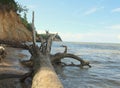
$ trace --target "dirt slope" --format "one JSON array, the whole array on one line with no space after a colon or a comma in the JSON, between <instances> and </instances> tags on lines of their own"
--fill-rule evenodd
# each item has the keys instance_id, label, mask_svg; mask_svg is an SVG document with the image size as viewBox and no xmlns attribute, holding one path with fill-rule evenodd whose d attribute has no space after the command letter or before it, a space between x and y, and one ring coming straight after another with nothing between
<instances>
[{"instance_id":1,"label":"dirt slope","mask_svg":"<svg viewBox=\"0 0 120 88\"><path fill-rule=\"evenodd\" d=\"M17 41L15 40L20 41L29 41L33 38L31 38L31 34L22 23L19 17L15 12L11 10L12 11L7 11L3 10L5 11L0 11L0 40L13 40Z\"/></svg>"}]
</instances>

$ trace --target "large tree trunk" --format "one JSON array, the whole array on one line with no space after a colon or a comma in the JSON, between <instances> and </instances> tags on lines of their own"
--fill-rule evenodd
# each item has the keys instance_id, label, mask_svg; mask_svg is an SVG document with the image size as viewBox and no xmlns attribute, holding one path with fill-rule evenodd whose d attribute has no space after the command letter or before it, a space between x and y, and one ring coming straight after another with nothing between
<instances>
[{"instance_id":1,"label":"large tree trunk","mask_svg":"<svg viewBox=\"0 0 120 88\"><path fill-rule=\"evenodd\" d=\"M56 72L55 72L50 60L50 56L48 55L44 55L40 54L35 57L34 58L35 63L34 68L35 66L34 70L35 70L34 76L32 82L32 88L63 88L63 87L59 79L56 74Z\"/></svg>"},{"instance_id":2,"label":"large tree trunk","mask_svg":"<svg viewBox=\"0 0 120 88\"><path fill-rule=\"evenodd\" d=\"M51 45L52 44L48 44L51 42L47 43L47 45L45 44L44 46L44 43L42 47L41 45L41 52L39 48L40 47L35 46L34 48L31 47L30 51L32 55L32 59L31 59L33 62L33 71L34 71L32 83L32 88L63 88L63 87L58 77L57 76L56 72L55 72L50 59L50 53L49 55L50 50L49 52ZM46 48L45 45L49 48L48 49L44 49ZM51 40L52 37L48 38Z\"/></svg>"},{"instance_id":3,"label":"large tree trunk","mask_svg":"<svg viewBox=\"0 0 120 88\"><path fill-rule=\"evenodd\" d=\"M32 88L63 88L63 87L58 77L57 76L56 72L55 72L50 60L50 54L52 42L52 39L56 36L50 36L47 31L46 33L48 37L45 42L45 44L42 40L41 44L42 43L40 48L36 46L35 35L34 19L34 11L33 13L32 25L33 31L33 46L30 50L31 54L32 54L33 66L33 71L34 71L32 83Z\"/></svg>"}]
</instances>

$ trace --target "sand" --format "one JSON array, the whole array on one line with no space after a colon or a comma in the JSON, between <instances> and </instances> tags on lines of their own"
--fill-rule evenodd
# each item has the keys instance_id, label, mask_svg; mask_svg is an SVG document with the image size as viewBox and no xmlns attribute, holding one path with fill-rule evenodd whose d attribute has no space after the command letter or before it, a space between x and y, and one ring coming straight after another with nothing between
<instances>
[{"instance_id":1,"label":"sand","mask_svg":"<svg viewBox=\"0 0 120 88\"><path fill-rule=\"evenodd\" d=\"M19 80L21 76L28 72L29 72L30 69L24 66L19 62L22 60L26 60L30 59L30 55L31 56L27 50L24 50L19 48L5 47L7 53L6 58L4 58L0 64L0 88L30 88L30 86L24 87L21 85L20 80ZM26 84L29 85L29 84L30 83Z\"/></svg>"}]
</instances>

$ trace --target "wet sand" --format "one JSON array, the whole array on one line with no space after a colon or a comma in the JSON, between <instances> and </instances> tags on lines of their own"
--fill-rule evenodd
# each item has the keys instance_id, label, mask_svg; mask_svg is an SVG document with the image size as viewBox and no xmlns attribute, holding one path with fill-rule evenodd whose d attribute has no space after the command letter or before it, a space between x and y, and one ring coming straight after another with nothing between
<instances>
[{"instance_id":1,"label":"wet sand","mask_svg":"<svg viewBox=\"0 0 120 88\"><path fill-rule=\"evenodd\" d=\"M20 60L26 60L30 59L30 55L28 51L27 50L19 49L20 48L5 47L7 54L6 58L4 58L0 64L0 88L23 88L23 86L21 84L19 79L26 73L29 72L30 69L24 66L20 63ZM24 87L26 88L30 88L29 85L28 87Z\"/></svg>"}]
</instances>

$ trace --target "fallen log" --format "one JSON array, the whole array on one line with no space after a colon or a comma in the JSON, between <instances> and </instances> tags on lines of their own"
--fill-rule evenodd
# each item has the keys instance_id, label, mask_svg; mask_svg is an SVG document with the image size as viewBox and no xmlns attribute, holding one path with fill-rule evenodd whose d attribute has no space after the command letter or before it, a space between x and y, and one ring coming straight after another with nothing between
<instances>
[{"instance_id":1,"label":"fallen log","mask_svg":"<svg viewBox=\"0 0 120 88\"><path fill-rule=\"evenodd\" d=\"M63 88L63 87L58 77L57 76L56 72L55 72L50 60L50 53L51 49L52 41L55 36L50 36L48 32L46 32L46 33L48 37L46 39L45 44L44 42L40 48L37 46L36 45L35 38L35 34L34 34L35 32L33 31L33 46L29 48L30 53L32 54L33 66L33 70L34 74L33 72L32 88ZM32 26L33 30L36 30L34 28L34 12L33 14L33 19Z\"/></svg>"},{"instance_id":2,"label":"fallen log","mask_svg":"<svg viewBox=\"0 0 120 88\"><path fill-rule=\"evenodd\" d=\"M37 55L34 59L35 59L35 64L33 70L34 68L34 76L32 82L32 88L63 88L63 87L58 77L57 76L56 72L55 72L53 67L50 61L49 55L42 55L41 54Z\"/></svg>"}]
</instances>

